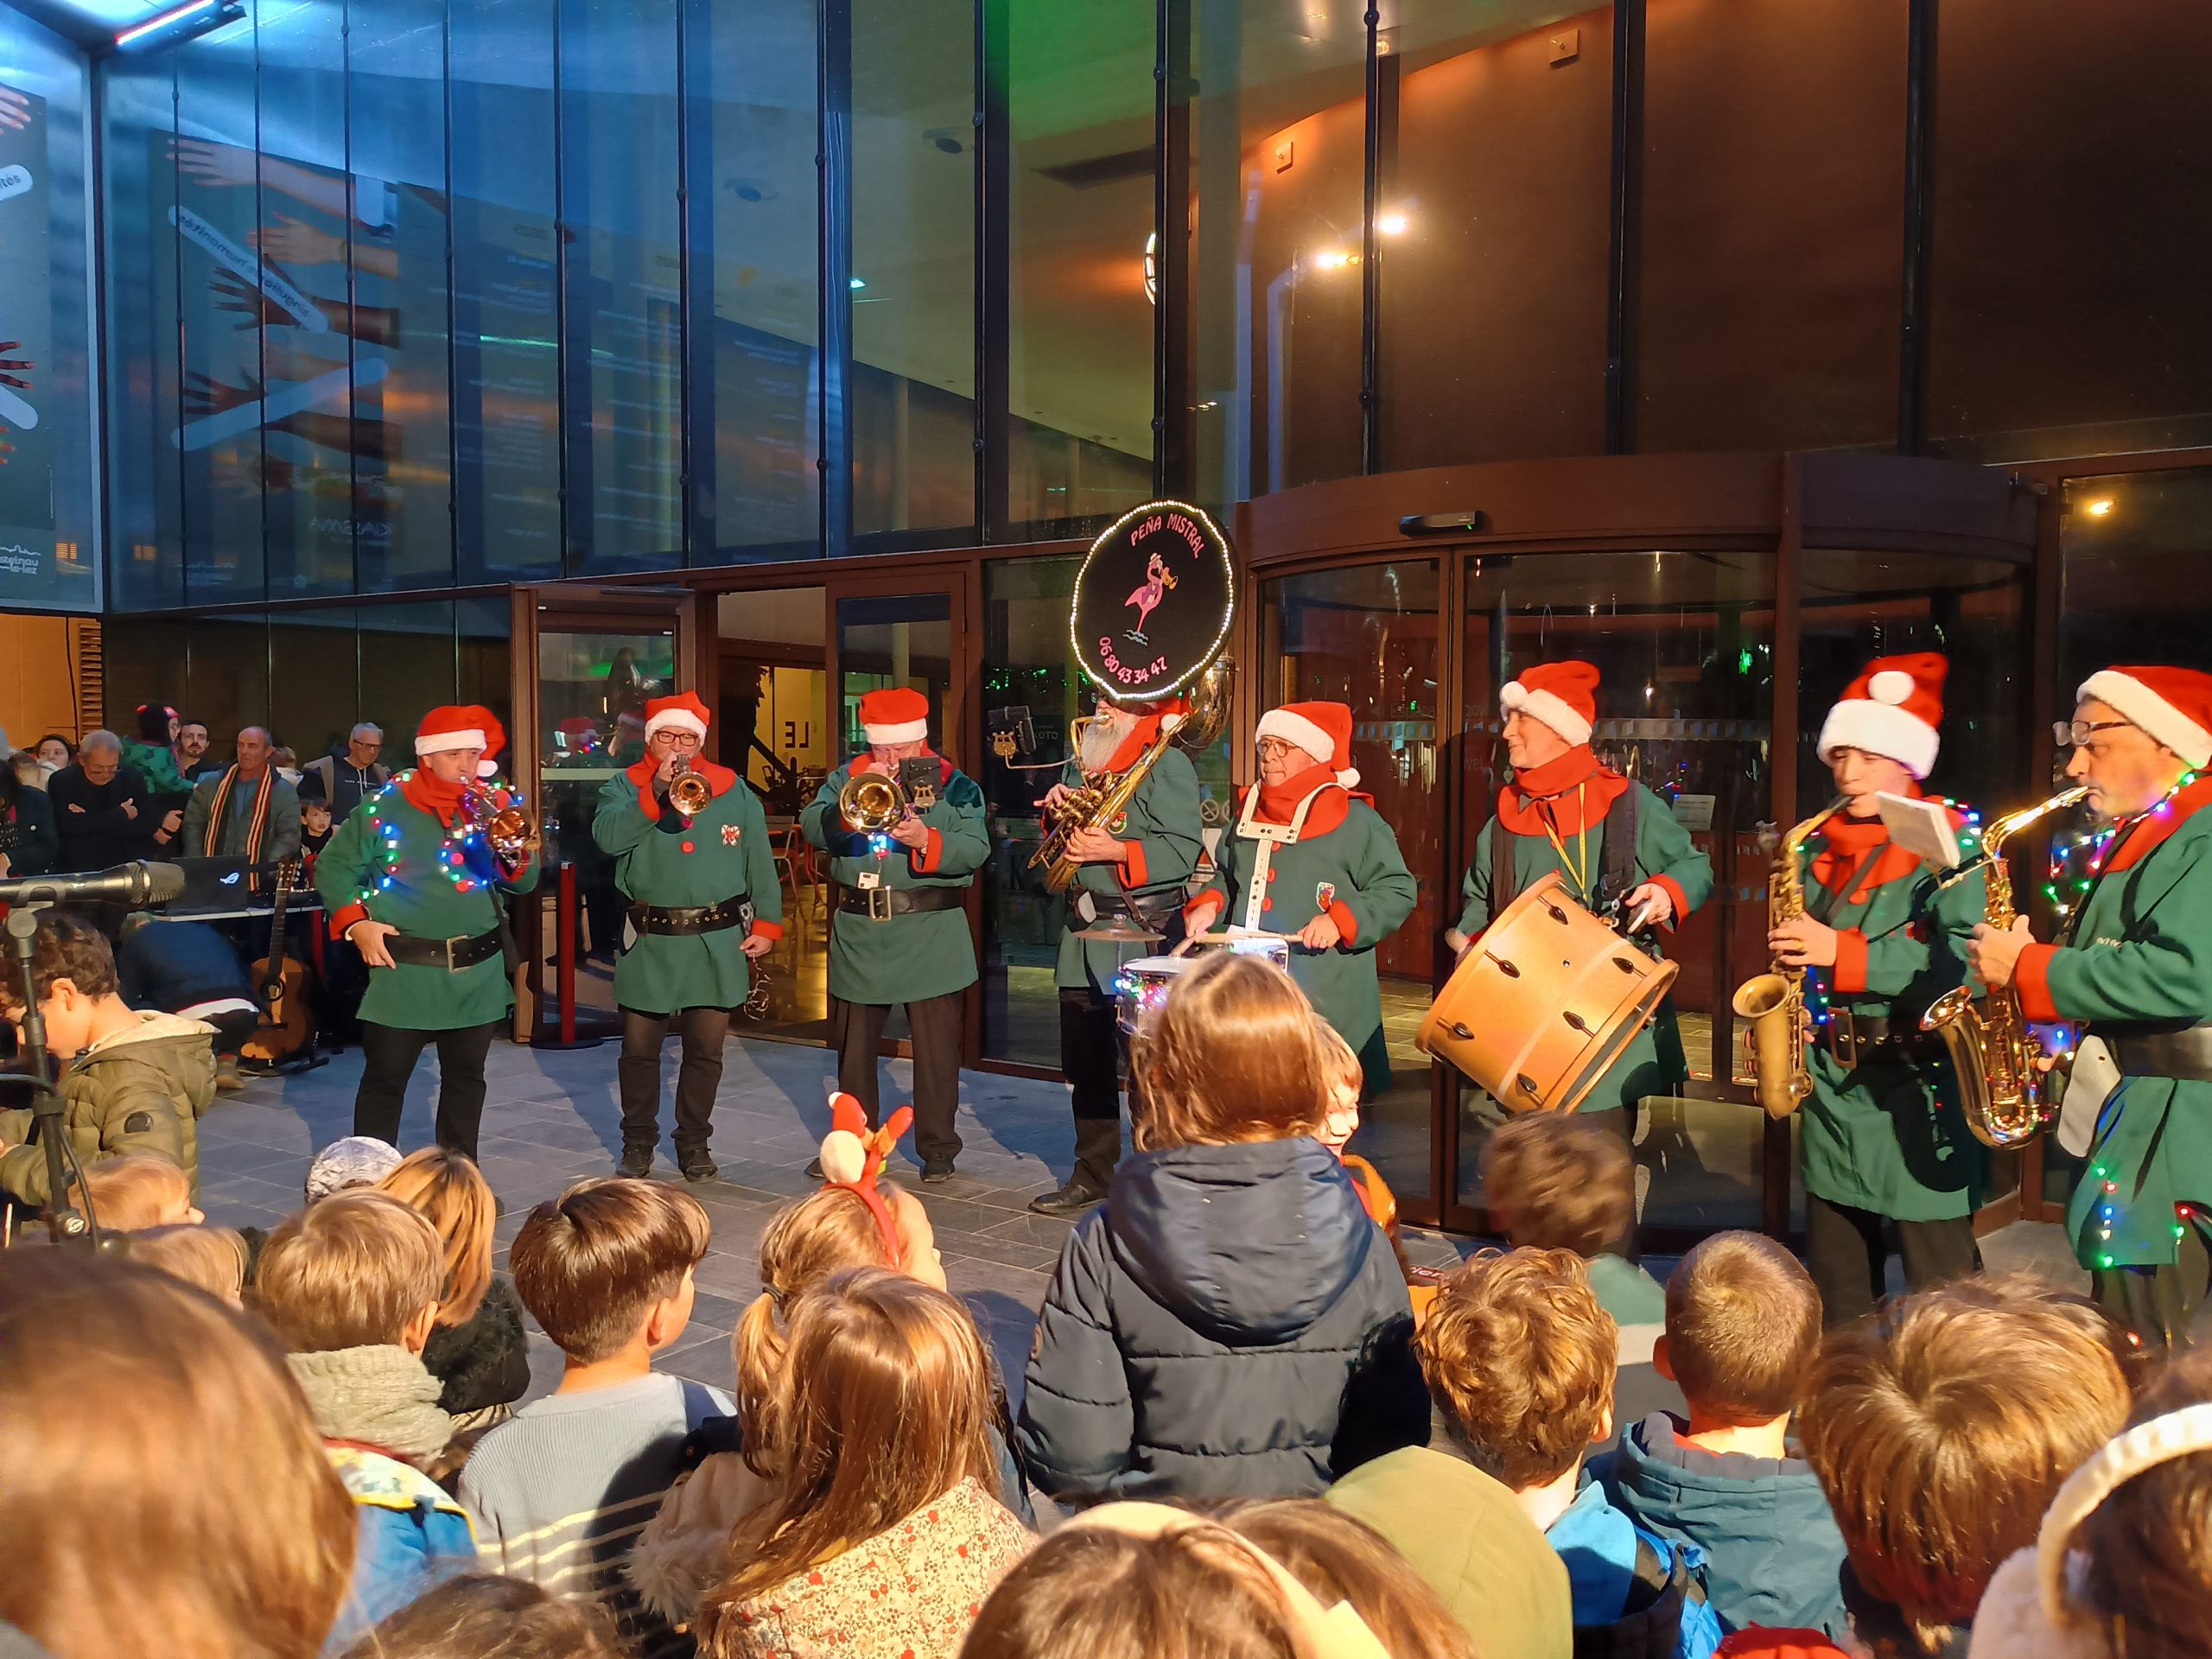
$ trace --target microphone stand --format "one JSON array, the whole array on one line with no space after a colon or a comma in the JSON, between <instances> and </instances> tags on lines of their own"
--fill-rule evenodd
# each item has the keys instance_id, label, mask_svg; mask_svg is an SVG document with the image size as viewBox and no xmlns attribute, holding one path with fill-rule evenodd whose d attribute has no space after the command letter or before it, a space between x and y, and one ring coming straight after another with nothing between
<instances>
[{"instance_id":1,"label":"microphone stand","mask_svg":"<svg viewBox=\"0 0 2212 1659\"><path fill-rule=\"evenodd\" d=\"M66 1105L60 1091L50 1079L42 1016L39 1013L34 965L38 906L16 906L8 912L5 925L19 974L24 1011L20 1022L23 1057L29 1065L35 1127L44 1153L49 1193L49 1233L54 1243L81 1243L99 1249L102 1242L87 1198L83 1214L69 1202L69 1166L74 1156L67 1150Z\"/></svg>"}]
</instances>

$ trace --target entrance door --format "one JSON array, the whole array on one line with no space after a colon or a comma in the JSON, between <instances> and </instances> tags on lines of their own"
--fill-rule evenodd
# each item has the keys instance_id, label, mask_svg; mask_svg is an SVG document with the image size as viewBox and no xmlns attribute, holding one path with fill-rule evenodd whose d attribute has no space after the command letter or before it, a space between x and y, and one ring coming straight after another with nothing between
<instances>
[{"instance_id":1,"label":"entrance door","mask_svg":"<svg viewBox=\"0 0 2212 1659\"><path fill-rule=\"evenodd\" d=\"M543 835L543 872L536 901L516 906L526 982L517 1010L517 1032L538 1043L575 1041L609 1034L618 1027L612 978L626 904L614 885L613 860L598 849L591 832L600 791L608 779L644 756L645 701L701 683L696 598L688 589L563 584L514 589L512 769L540 817Z\"/></svg>"}]
</instances>

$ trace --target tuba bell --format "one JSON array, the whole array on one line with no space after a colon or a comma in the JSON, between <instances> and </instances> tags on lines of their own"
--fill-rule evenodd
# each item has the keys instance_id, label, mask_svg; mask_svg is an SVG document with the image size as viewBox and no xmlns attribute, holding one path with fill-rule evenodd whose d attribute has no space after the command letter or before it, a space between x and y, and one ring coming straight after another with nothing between
<instances>
[{"instance_id":1,"label":"tuba bell","mask_svg":"<svg viewBox=\"0 0 2212 1659\"><path fill-rule=\"evenodd\" d=\"M671 776L668 791L668 802L678 812L686 817L696 817L709 803L712 797L711 785L704 774L687 766Z\"/></svg>"},{"instance_id":2,"label":"tuba bell","mask_svg":"<svg viewBox=\"0 0 2212 1659\"><path fill-rule=\"evenodd\" d=\"M840 790L838 803L840 816L851 830L866 834L884 833L906 816L910 804L905 790L895 778L874 772L852 774Z\"/></svg>"}]
</instances>

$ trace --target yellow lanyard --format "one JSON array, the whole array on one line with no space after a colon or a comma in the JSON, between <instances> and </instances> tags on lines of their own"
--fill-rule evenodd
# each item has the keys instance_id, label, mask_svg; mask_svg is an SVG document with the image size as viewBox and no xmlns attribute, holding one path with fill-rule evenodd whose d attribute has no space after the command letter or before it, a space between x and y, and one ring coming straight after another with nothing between
<instances>
[{"instance_id":1,"label":"yellow lanyard","mask_svg":"<svg viewBox=\"0 0 2212 1659\"><path fill-rule=\"evenodd\" d=\"M1562 867L1573 880L1579 897L1586 903L1590 896L1587 878L1586 819L1583 814L1584 785L1577 785L1578 829L1577 836L1578 858L1570 858L1550 810L1540 808L1547 835Z\"/></svg>"}]
</instances>

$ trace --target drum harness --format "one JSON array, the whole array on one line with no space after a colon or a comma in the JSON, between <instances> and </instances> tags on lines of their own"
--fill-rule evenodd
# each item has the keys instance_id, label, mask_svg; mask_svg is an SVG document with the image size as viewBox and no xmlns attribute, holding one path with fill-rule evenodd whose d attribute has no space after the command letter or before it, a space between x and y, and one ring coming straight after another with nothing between
<instances>
[{"instance_id":1,"label":"drum harness","mask_svg":"<svg viewBox=\"0 0 2212 1659\"><path fill-rule=\"evenodd\" d=\"M1617 908L1635 883L1639 791L1632 784L1611 803L1604 819L1601 867L1597 890L1588 887L1586 855L1580 871L1574 870L1548 812L1544 815L1546 829L1564 872L1578 887L1577 898L1598 912ZM1515 868L1515 836L1499 822L1492 839L1490 914L1495 917L1520 893Z\"/></svg>"},{"instance_id":2,"label":"drum harness","mask_svg":"<svg viewBox=\"0 0 2212 1659\"><path fill-rule=\"evenodd\" d=\"M1262 912L1272 878L1272 855L1275 847L1296 844L1313 804L1326 789L1343 787L1332 782L1322 785L1299 804L1287 826L1259 821L1255 816L1261 792L1256 784L1248 791L1236 830L1237 836L1256 842L1253 880L1246 897L1243 925L1247 931L1262 932Z\"/></svg>"}]
</instances>

